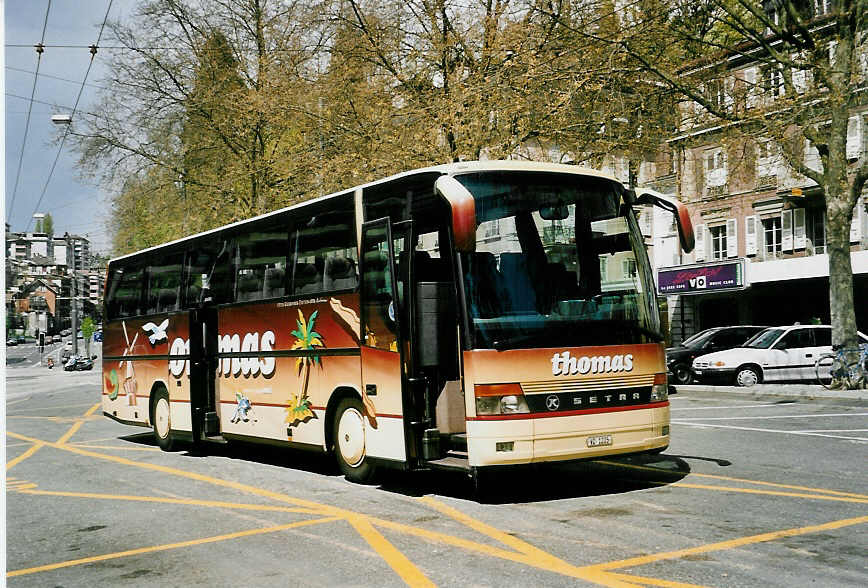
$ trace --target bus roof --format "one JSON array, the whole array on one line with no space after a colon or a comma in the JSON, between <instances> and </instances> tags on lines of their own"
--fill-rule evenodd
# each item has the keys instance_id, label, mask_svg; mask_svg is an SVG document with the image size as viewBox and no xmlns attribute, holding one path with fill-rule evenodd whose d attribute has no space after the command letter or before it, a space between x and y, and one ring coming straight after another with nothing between
<instances>
[{"instance_id":1,"label":"bus roof","mask_svg":"<svg viewBox=\"0 0 868 588\"><path fill-rule=\"evenodd\" d=\"M505 160L491 160L489 161L478 161L458 162L414 169L333 193L304 201L260 215L215 228L121 256L110 259L109 264L175 245L221 231L257 221L271 216L275 216L288 211L331 199L352 192L417 174L439 172L444 175L457 175L482 171L524 171L564 173L594 177L620 183L614 176L586 167L567 164L540 162Z\"/></svg>"}]
</instances>

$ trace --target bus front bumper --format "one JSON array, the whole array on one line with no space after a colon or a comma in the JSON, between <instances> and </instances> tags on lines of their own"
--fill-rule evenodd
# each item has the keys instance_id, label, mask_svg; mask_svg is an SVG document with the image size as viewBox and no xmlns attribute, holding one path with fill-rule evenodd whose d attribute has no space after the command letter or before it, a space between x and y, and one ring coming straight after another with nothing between
<instances>
[{"instance_id":1,"label":"bus front bumper","mask_svg":"<svg viewBox=\"0 0 868 588\"><path fill-rule=\"evenodd\" d=\"M502 420L475 420L467 422L469 463L473 467L587 459L623 453L637 453L662 449L669 445L669 407L667 402L665 406L619 412L557 417Z\"/></svg>"}]
</instances>

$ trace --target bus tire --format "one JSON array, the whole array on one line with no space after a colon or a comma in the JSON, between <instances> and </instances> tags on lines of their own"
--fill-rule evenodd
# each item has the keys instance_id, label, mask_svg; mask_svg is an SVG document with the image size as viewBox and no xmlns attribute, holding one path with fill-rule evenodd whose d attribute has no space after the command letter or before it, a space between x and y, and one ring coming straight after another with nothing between
<instances>
[{"instance_id":1,"label":"bus tire","mask_svg":"<svg viewBox=\"0 0 868 588\"><path fill-rule=\"evenodd\" d=\"M357 398L343 398L338 405L335 415L334 434L333 443L336 460L341 471L347 480L358 483L364 483L370 481L374 474L374 468L366 454L365 432L366 432L364 411L361 403Z\"/></svg>"},{"instance_id":2,"label":"bus tire","mask_svg":"<svg viewBox=\"0 0 868 588\"><path fill-rule=\"evenodd\" d=\"M169 400L168 392L165 389L159 388L154 392L152 408L152 416L151 420L155 439L160 448L164 451L171 451L174 446L174 440L171 430L171 406Z\"/></svg>"}]
</instances>

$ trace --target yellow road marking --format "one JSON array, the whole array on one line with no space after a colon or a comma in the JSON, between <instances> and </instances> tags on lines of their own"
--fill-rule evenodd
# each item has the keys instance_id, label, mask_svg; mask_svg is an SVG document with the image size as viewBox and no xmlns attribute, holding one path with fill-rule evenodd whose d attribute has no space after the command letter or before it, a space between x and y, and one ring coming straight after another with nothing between
<instances>
[{"instance_id":1,"label":"yellow road marking","mask_svg":"<svg viewBox=\"0 0 868 588\"><path fill-rule=\"evenodd\" d=\"M639 576L631 574L610 573L609 575L615 578L638 582L644 585L659 586L666 588L704 588L700 585L692 584L647 577Z\"/></svg>"},{"instance_id":2,"label":"yellow road marking","mask_svg":"<svg viewBox=\"0 0 868 588\"><path fill-rule=\"evenodd\" d=\"M48 446L77 454L140 468L147 469L233 489L273 499L282 502L309 508L321 514L328 514L344 518L352 512L307 500L291 497L287 495L240 483L212 477L153 463L139 462L122 457L94 452L69 444L53 443L41 441ZM7 435L22 440L34 442L41 442L39 440L8 431Z\"/></svg>"},{"instance_id":3,"label":"yellow road marking","mask_svg":"<svg viewBox=\"0 0 868 588\"><path fill-rule=\"evenodd\" d=\"M849 526L868 523L868 516L854 518L835 521L823 524L777 531L745 537L689 548L610 562L593 566L595 568L601 570L611 570L644 565L662 560L680 558L691 555L730 549L758 543L771 541L783 538L842 528Z\"/></svg>"},{"instance_id":4,"label":"yellow road marking","mask_svg":"<svg viewBox=\"0 0 868 588\"><path fill-rule=\"evenodd\" d=\"M66 443L78 430L83 424L85 420L80 420L73 424L70 428L57 442L58 444L62 445ZM96 403L84 414L84 418L90 417L101 405L101 403Z\"/></svg>"},{"instance_id":5,"label":"yellow road marking","mask_svg":"<svg viewBox=\"0 0 868 588\"><path fill-rule=\"evenodd\" d=\"M611 570L699 553L733 548L754 543L774 540L780 538L838 528L868 522L868 517L850 519L814 526L769 533L676 551L581 567L573 566L549 555L546 561L509 551L440 533L376 518L243 484L211 477L157 464L138 462L121 457L93 452L72 445L46 442L9 431L7 435L17 439L45 445L70 452L127 465L161 472L271 498L276 500L309 508L320 514L332 515L336 518L363 520L370 524L477 552L608 586L636 586Z\"/></svg>"},{"instance_id":6,"label":"yellow road marking","mask_svg":"<svg viewBox=\"0 0 868 588\"><path fill-rule=\"evenodd\" d=\"M52 410L56 410L72 408L79 408L84 406L89 407L92 406L91 402L78 404L64 405L43 407L33 408L19 409L15 409L16 412L38 412Z\"/></svg>"},{"instance_id":7,"label":"yellow road marking","mask_svg":"<svg viewBox=\"0 0 868 588\"><path fill-rule=\"evenodd\" d=\"M778 496L782 496L800 498L868 504L868 498L862 499L816 494L799 493L767 490L709 485L696 484L681 482L678 482L667 485L670 486L697 489L701 489L728 492L732 492Z\"/></svg>"},{"instance_id":8,"label":"yellow road marking","mask_svg":"<svg viewBox=\"0 0 868 588\"><path fill-rule=\"evenodd\" d=\"M146 451L157 452L162 451L156 447L116 446L94 445L86 443L78 442L70 444L79 447L89 449L102 449L113 450L136 451Z\"/></svg>"},{"instance_id":9,"label":"yellow road marking","mask_svg":"<svg viewBox=\"0 0 868 588\"><path fill-rule=\"evenodd\" d=\"M217 542L261 534L277 532L304 526L341 520L337 517L326 517L324 518L316 519L232 533L174 543L134 549L73 560L7 572L6 577L14 577L101 561L143 554Z\"/></svg>"},{"instance_id":10,"label":"yellow road marking","mask_svg":"<svg viewBox=\"0 0 868 588\"><path fill-rule=\"evenodd\" d=\"M597 569L593 566L577 567L562 561L548 554L548 558L535 558L527 555L437 532L404 524L372 517L367 517L370 522L378 527L385 528L422 538L426 540L442 543L474 552L518 563L543 570L596 583L607 586L618 587L631 587L635 584L612 578L610 573Z\"/></svg>"},{"instance_id":11,"label":"yellow road marking","mask_svg":"<svg viewBox=\"0 0 868 588\"><path fill-rule=\"evenodd\" d=\"M278 506L203 500L133 495L115 495L111 494L38 490L29 490L23 493L35 495L46 496L71 497L110 500L145 502L186 505L233 509L261 511L287 512L307 514L320 514L310 509Z\"/></svg>"},{"instance_id":12,"label":"yellow road marking","mask_svg":"<svg viewBox=\"0 0 868 588\"><path fill-rule=\"evenodd\" d=\"M7 488L13 491L20 492L29 489L36 488L38 484L32 483L28 484L24 484L15 486L7 486Z\"/></svg>"},{"instance_id":13,"label":"yellow road marking","mask_svg":"<svg viewBox=\"0 0 868 588\"><path fill-rule=\"evenodd\" d=\"M46 444L37 440L33 440L33 445L27 450L23 453L17 457L11 460L6 463L6 469L7 471L22 461L28 458L34 454L40 448Z\"/></svg>"},{"instance_id":14,"label":"yellow road marking","mask_svg":"<svg viewBox=\"0 0 868 588\"><path fill-rule=\"evenodd\" d=\"M86 418L70 416L69 417L49 416L18 415L17 415L7 415L7 419L26 420L44 420L61 423L66 423L68 422L73 423L84 420L99 420L103 417L91 416Z\"/></svg>"},{"instance_id":15,"label":"yellow road marking","mask_svg":"<svg viewBox=\"0 0 868 588\"><path fill-rule=\"evenodd\" d=\"M708 474L690 474L699 477L729 481L733 481L746 483L765 486L797 490L802 490L810 492L829 494L839 496L845 496L855 498L863 498L868 499L868 495L845 492L816 488L793 485L780 484L776 483L746 479Z\"/></svg>"},{"instance_id":16,"label":"yellow road marking","mask_svg":"<svg viewBox=\"0 0 868 588\"><path fill-rule=\"evenodd\" d=\"M356 515L346 518L355 529L376 551L397 574L410 586L426 586L431 587L435 586L410 560L379 533L365 516Z\"/></svg>"},{"instance_id":17,"label":"yellow road marking","mask_svg":"<svg viewBox=\"0 0 868 588\"><path fill-rule=\"evenodd\" d=\"M860 494L817 488L794 485L790 485L756 480L700 473L686 472L684 477L697 477L729 481L740 482L750 484L812 492L857 498L863 498L868 499L868 495ZM627 464L605 460L595 460L597 463L631 469L667 474L677 474L680 472L651 466L644 466L633 464Z\"/></svg>"},{"instance_id":18,"label":"yellow road marking","mask_svg":"<svg viewBox=\"0 0 868 588\"><path fill-rule=\"evenodd\" d=\"M160 472L216 485L270 498L278 501L308 508L319 514L336 516L342 518L362 517L379 527L392 529L403 533L449 544L472 551L562 574L592 581L609 586L634 586L636 585L607 578L609 574L594 570L586 570L567 564L550 567L553 563L534 560L525 555L426 530L419 528L358 514L354 512L297 498L236 482L228 481L153 463L140 462L117 456L98 453L79 448L74 445L43 442L8 430L7 435L17 439L33 442L41 442L51 447L90 457Z\"/></svg>"},{"instance_id":19,"label":"yellow road marking","mask_svg":"<svg viewBox=\"0 0 868 588\"><path fill-rule=\"evenodd\" d=\"M468 515L429 496L420 499L420 501L440 512L455 519L461 523L516 550L520 553L530 556L557 559L550 554L505 532L473 518Z\"/></svg>"}]
</instances>

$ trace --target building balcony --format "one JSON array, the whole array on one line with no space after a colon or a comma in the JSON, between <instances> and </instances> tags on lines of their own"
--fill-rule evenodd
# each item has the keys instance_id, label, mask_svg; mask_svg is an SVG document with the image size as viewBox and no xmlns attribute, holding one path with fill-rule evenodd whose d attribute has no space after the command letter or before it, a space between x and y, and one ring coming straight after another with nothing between
<instances>
[{"instance_id":1,"label":"building balcony","mask_svg":"<svg viewBox=\"0 0 868 588\"><path fill-rule=\"evenodd\" d=\"M705 192L707 198L718 198L726 196L729 194L728 185L727 183L723 184L706 186Z\"/></svg>"},{"instance_id":2,"label":"building balcony","mask_svg":"<svg viewBox=\"0 0 868 588\"><path fill-rule=\"evenodd\" d=\"M777 189L778 185L778 178L776 174L772 175L766 175L758 176L756 186L756 190Z\"/></svg>"}]
</instances>

